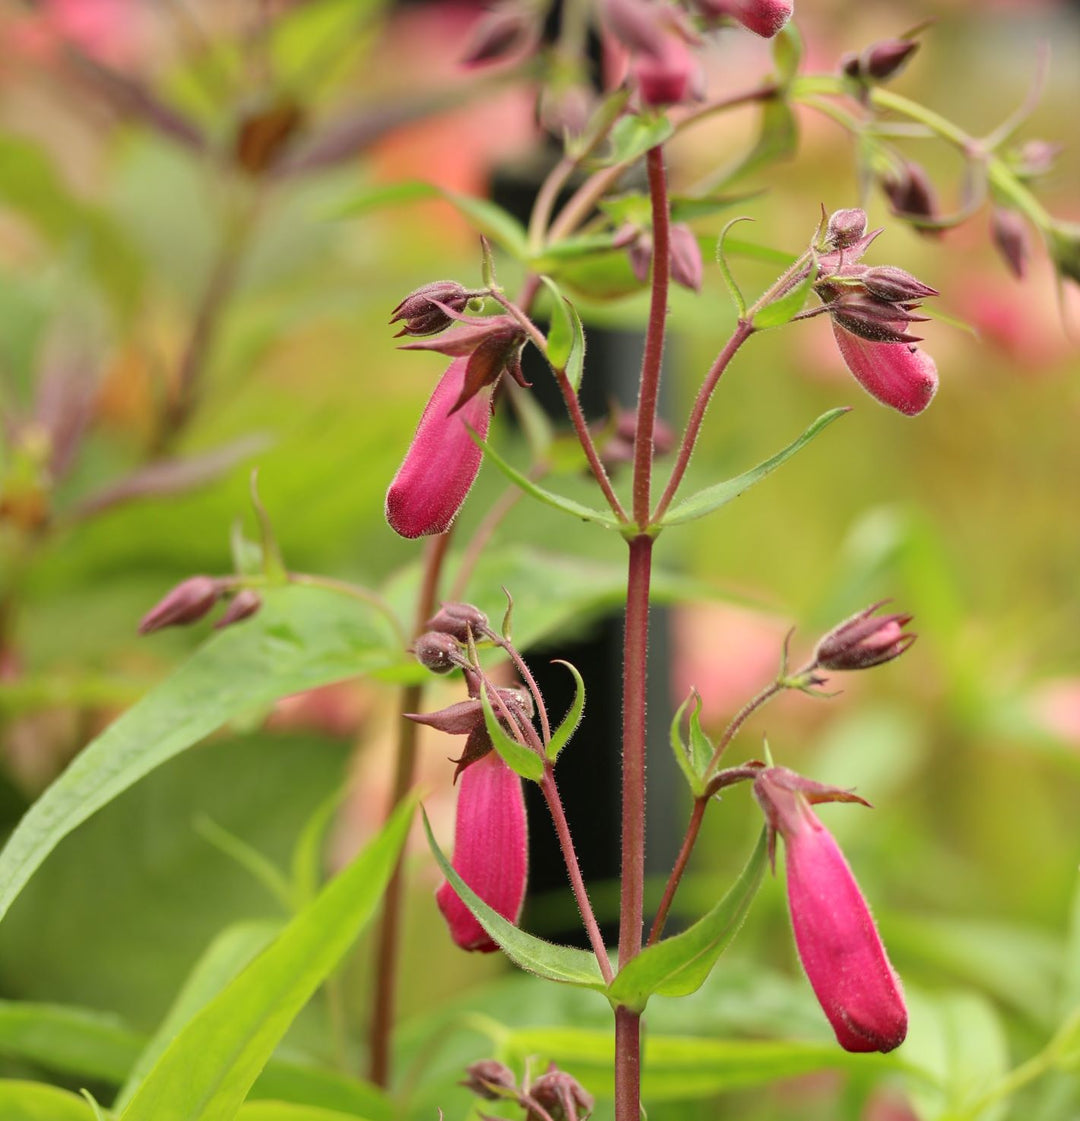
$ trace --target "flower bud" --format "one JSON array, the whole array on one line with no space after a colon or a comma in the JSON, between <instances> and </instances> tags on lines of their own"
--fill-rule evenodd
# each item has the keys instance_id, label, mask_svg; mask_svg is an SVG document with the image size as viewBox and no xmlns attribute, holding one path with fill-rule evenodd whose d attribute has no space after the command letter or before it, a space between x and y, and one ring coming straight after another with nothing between
<instances>
[{"instance_id":1,"label":"flower bud","mask_svg":"<svg viewBox=\"0 0 1080 1121\"><path fill-rule=\"evenodd\" d=\"M532 49L538 43L540 29L534 14L522 3L509 0L494 8L479 20L462 60L462 65L470 67L504 61Z\"/></svg>"},{"instance_id":2,"label":"flower bud","mask_svg":"<svg viewBox=\"0 0 1080 1121\"><path fill-rule=\"evenodd\" d=\"M142 618L137 631L144 636L166 627L193 623L204 617L215 605L223 592L222 581L208 576L201 575L188 578L175 587Z\"/></svg>"},{"instance_id":3,"label":"flower bud","mask_svg":"<svg viewBox=\"0 0 1080 1121\"><path fill-rule=\"evenodd\" d=\"M503 1063L493 1059L477 1061L466 1068L467 1079L458 1084L463 1086L482 1099L491 1101L500 1100L517 1092L517 1079L511 1070Z\"/></svg>"},{"instance_id":4,"label":"flower bud","mask_svg":"<svg viewBox=\"0 0 1080 1121\"><path fill-rule=\"evenodd\" d=\"M449 602L442 605L439 610L425 625L430 630L443 632L451 635L463 643L467 641L470 631L475 638L485 634L489 626L488 616L478 608L468 603Z\"/></svg>"},{"instance_id":5,"label":"flower bud","mask_svg":"<svg viewBox=\"0 0 1080 1121\"><path fill-rule=\"evenodd\" d=\"M841 72L846 76L865 85L884 82L900 71L914 52L918 49L919 44L914 40L902 38L892 38L872 44L860 53L849 53L842 56L840 63Z\"/></svg>"},{"instance_id":6,"label":"flower bud","mask_svg":"<svg viewBox=\"0 0 1080 1121\"><path fill-rule=\"evenodd\" d=\"M881 181L882 188L890 202L894 213L897 217L934 219L939 215L939 209L935 191L929 178L921 166L913 162L906 162L900 170L886 175ZM926 234L938 234L938 230L925 227L916 227Z\"/></svg>"},{"instance_id":7,"label":"flower bud","mask_svg":"<svg viewBox=\"0 0 1080 1121\"><path fill-rule=\"evenodd\" d=\"M703 276L703 265L700 247L696 237L690 227L682 223L675 223L670 228L670 259L671 279L676 283L694 292L700 292Z\"/></svg>"},{"instance_id":8,"label":"flower bud","mask_svg":"<svg viewBox=\"0 0 1080 1121\"><path fill-rule=\"evenodd\" d=\"M1008 154L1008 159L1016 174L1023 179L1038 178L1051 172L1064 146L1062 144L1036 139L1024 143L1017 149Z\"/></svg>"},{"instance_id":9,"label":"flower bud","mask_svg":"<svg viewBox=\"0 0 1080 1121\"><path fill-rule=\"evenodd\" d=\"M903 303L938 295L938 291L920 281L911 274L900 268L886 265L869 267L861 276L861 283L870 294L882 300Z\"/></svg>"},{"instance_id":10,"label":"flower bud","mask_svg":"<svg viewBox=\"0 0 1080 1121\"><path fill-rule=\"evenodd\" d=\"M1031 252L1031 243L1027 225L1023 218L1016 210L996 206L992 212L991 229L993 242L1003 260L1016 278L1021 280L1025 277Z\"/></svg>"},{"instance_id":11,"label":"flower bud","mask_svg":"<svg viewBox=\"0 0 1080 1121\"><path fill-rule=\"evenodd\" d=\"M913 617L908 614L894 614L876 617L872 614L887 601L879 601L835 627L819 641L814 654L815 663L822 668L837 671L858 670L872 667L894 659L904 652L916 640L916 635L902 630Z\"/></svg>"},{"instance_id":12,"label":"flower bud","mask_svg":"<svg viewBox=\"0 0 1080 1121\"><path fill-rule=\"evenodd\" d=\"M252 588L241 588L233 597L225 611L215 625L215 629L221 629L241 621L250 617L260 610L263 601L261 596Z\"/></svg>"},{"instance_id":13,"label":"flower bud","mask_svg":"<svg viewBox=\"0 0 1080 1121\"><path fill-rule=\"evenodd\" d=\"M527 877L527 826L523 793L519 777L492 750L461 775L456 813L453 866L464 881L481 899L510 922L516 923L524 900ZM443 883L436 895L436 901L448 925L452 939L461 949L491 953L498 948L449 883Z\"/></svg>"},{"instance_id":14,"label":"flower bud","mask_svg":"<svg viewBox=\"0 0 1080 1121\"><path fill-rule=\"evenodd\" d=\"M594 1099L574 1077L551 1064L548 1071L536 1078L528 1088L528 1098L542 1108L553 1121L578 1121L588 1116L595 1104ZM531 1111L527 1114L526 1121L539 1116Z\"/></svg>"},{"instance_id":15,"label":"flower bud","mask_svg":"<svg viewBox=\"0 0 1080 1121\"><path fill-rule=\"evenodd\" d=\"M693 5L707 19L733 18L749 30L764 38L770 38L776 35L790 19L793 7L792 0L692 0Z\"/></svg>"},{"instance_id":16,"label":"flower bud","mask_svg":"<svg viewBox=\"0 0 1080 1121\"><path fill-rule=\"evenodd\" d=\"M826 232L826 242L831 248L841 249L853 246L865 235L867 227L867 216L865 211L860 208L849 208L836 211L829 217Z\"/></svg>"},{"instance_id":17,"label":"flower bud","mask_svg":"<svg viewBox=\"0 0 1080 1121\"><path fill-rule=\"evenodd\" d=\"M403 326L397 335L424 336L436 334L450 327L454 321L439 304L444 305L459 313L463 312L473 294L456 281L446 280L433 282L416 289L397 305L389 322L403 321Z\"/></svg>"},{"instance_id":18,"label":"flower bud","mask_svg":"<svg viewBox=\"0 0 1080 1121\"><path fill-rule=\"evenodd\" d=\"M907 1014L900 982L889 961L868 908L841 850L811 808L811 802L859 800L848 792L814 783L782 767L764 769L754 782L754 793L765 815L772 845L778 832L785 842L788 905L797 949L808 979L843 1049L854 1052L891 1051L902 1043L907 1033Z\"/></svg>"},{"instance_id":19,"label":"flower bud","mask_svg":"<svg viewBox=\"0 0 1080 1121\"><path fill-rule=\"evenodd\" d=\"M412 653L423 666L434 673L443 674L451 672L455 668L460 668L465 662L460 643L450 635L440 632L432 631L420 635L413 642Z\"/></svg>"}]
</instances>

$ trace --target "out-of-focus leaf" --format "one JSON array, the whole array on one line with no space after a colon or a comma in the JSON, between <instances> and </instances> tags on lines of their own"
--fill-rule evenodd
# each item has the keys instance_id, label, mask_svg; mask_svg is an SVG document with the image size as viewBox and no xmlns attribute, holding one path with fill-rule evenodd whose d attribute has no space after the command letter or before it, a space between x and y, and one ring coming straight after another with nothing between
<instances>
[{"instance_id":1,"label":"out-of-focus leaf","mask_svg":"<svg viewBox=\"0 0 1080 1121\"><path fill-rule=\"evenodd\" d=\"M664 526L682 523L705 515L733 500L764 478L807 444L838 417L849 411L846 407L831 410L820 417L795 441L769 459L738 476L706 488L696 494L673 505L662 518Z\"/></svg>"},{"instance_id":2,"label":"out-of-focus leaf","mask_svg":"<svg viewBox=\"0 0 1080 1121\"><path fill-rule=\"evenodd\" d=\"M519 967L544 978L579 987L604 991L606 987L595 958L591 953L576 948L548 943L520 929L489 906L467 886L438 847L425 812L423 819L429 845L438 865L460 898L488 934Z\"/></svg>"},{"instance_id":3,"label":"out-of-focus leaf","mask_svg":"<svg viewBox=\"0 0 1080 1121\"><path fill-rule=\"evenodd\" d=\"M611 985L611 1000L633 1008L643 1009L652 994L677 997L686 996L700 988L723 952L735 936L760 885L766 864L766 834L763 830L747 863L734 884L713 909L686 930L646 948L620 971Z\"/></svg>"},{"instance_id":4,"label":"out-of-focus leaf","mask_svg":"<svg viewBox=\"0 0 1080 1121\"><path fill-rule=\"evenodd\" d=\"M563 369L570 355L574 340L573 335L573 328L567 303L553 280L549 277L543 275L542 280L551 297L551 321L547 337L546 355L550 364L557 369Z\"/></svg>"},{"instance_id":5,"label":"out-of-focus leaf","mask_svg":"<svg viewBox=\"0 0 1080 1121\"><path fill-rule=\"evenodd\" d=\"M633 274L626 251L616 250L558 262L551 262L556 266L546 270L557 277L563 287L581 297L600 301L617 299L642 291L645 285Z\"/></svg>"},{"instance_id":6,"label":"out-of-focus leaf","mask_svg":"<svg viewBox=\"0 0 1080 1121\"><path fill-rule=\"evenodd\" d=\"M611 132L611 152L606 162L613 164L632 162L669 138L675 129L666 116L661 114L638 115L628 114L616 122Z\"/></svg>"},{"instance_id":7,"label":"out-of-focus leaf","mask_svg":"<svg viewBox=\"0 0 1080 1121\"><path fill-rule=\"evenodd\" d=\"M118 309L125 314L132 311L138 298L142 272L139 259L125 237L105 214L76 198L62 181L48 156L31 140L10 135L0 135L0 200L23 215L59 249L84 255L97 280L111 295Z\"/></svg>"},{"instance_id":8,"label":"out-of-focus leaf","mask_svg":"<svg viewBox=\"0 0 1080 1121\"><path fill-rule=\"evenodd\" d=\"M385 666L396 658L397 644L388 623L363 604L321 589L294 587L268 590L262 610L241 626L228 627L209 640L193 657L87 746L26 814L0 854L0 915L4 914L32 874L64 836L141 777L243 712L286 695Z\"/></svg>"},{"instance_id":9,"label":"out-of-focus leaf","mask_svg":"<svg viewBox=\"0 0 1080 1121\"><path fill-rule=\"evenodd\" d=\"M772 163L791 158L797 149L798 135L796 119L788 101L781 97L774 97L762 103L762 110L758 138L755 144L735 167L723 173L713 186L728 185L747 177Z\"/></svg>"},{"instance_id":10,"label":"out-of-focus leaf","mask_svg":"<svg viewBox=\"0 0 1080 1121\"><path fill-rule=\"evenodd\" d=\"M244 1103L236 1115L236 1121L366 1121L354 1112L346 1113L314 1106L283 1102L261 1101Z\"/></svg>"},{"instance_id":11,"label":"out-of-focus leaf","mask_svg":"<svg viewBox=\"0 0 1080 1121\"><path fill-rule=\"evenodd\" d=\"M795 256L786 252L737 238L726 238L725 243L725 250L729 255L742 257L780 266L785 268L794 263Z\"/></svg>"},{"instance_id":12,"label":"out-of-focus leaf","mask_svg":"<svg viewBox=\"0 0 1080 1121\"><path fill-rule=\"evenodd\" d=\"M94 1112L89 1102L84 1098L52 1086L28 1081L0 1080L0 1116L6 1121L94 1121Z\"/></svg>"},{"instance_id":13,"label":"out-of-focus leaf","mask_svg":"<svg viewBox=\"0 0 1080 1121\"><path fill-rule=\"evenodd\" d=\"M819 1043L709 1039L649 1034L645 1042L642 1069L642 1092L645 1104L701 1098L825 1070L880 1072L902 1069L902 1063L892 1055L854 1055L843 1051L834 1043ZM579 1079L592 1092L609 1098L613 1093L614 1040L611 1031L561 1027L516 1029L505 1035L501 1053L505 1061L520 1063L529 1057L542 1064L550 1060Z\"/></svg>"},{"instance_id":14,"label":"out-of-focus leaf","mask_svg":"<svg viewBox=\"0 0 1080 1121\"><path fill-rule=\"evenodd\" d=\"M773 39L773 54L777 79L780 85L786 87L797 74L803 51L802 39L795 24L789 22Z\"/></svg>"},{"instance_id":15,"label":"out-of-focus leaf","mask_svg":"<svg viewBox=\"0 0 1080 1121\"><path fill-rule=\"evenodd\" d=\"M108 1083L118 1083L125 1077L139 1053L143 1040L115 1016L87 1009L30 1002L2 1001L0 1005L0 1054L37 1064L48 1070Z\"/></svg>"},{"instance_id":16,"label":"out-of-focus leaf","mask_svg":"<svg viewBox=\"0 0 1080 1121\"><path fill-rule=\"evenodd\" d=\"M414 807L411 800L399 807L379 836L304 909L285 928L264 952L186 1025L140 1085L121 1116L124 1121L228 1121L232 1119L285 1031L321 982L332 971L374 913L408 831Z\"/></svg>"}]
</instances>

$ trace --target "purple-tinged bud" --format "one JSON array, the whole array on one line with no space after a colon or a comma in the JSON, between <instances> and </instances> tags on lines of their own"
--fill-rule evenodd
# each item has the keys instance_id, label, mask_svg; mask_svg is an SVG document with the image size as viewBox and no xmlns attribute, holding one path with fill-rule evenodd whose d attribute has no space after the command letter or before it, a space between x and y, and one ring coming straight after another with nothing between
<instances>
[{"instance_id":1,"label":"purple-tinged bud","mask_svg":"<svg viewBox=\"0 0 1080 1121\"><path fill-rule=\"evenodd\" d=\"M460 668L466 663L460 643L450 635L440 632L433 631L421 634L414 641L411 652L423 666L432 672L440 674L450 673L454 668Z\"/></svg>"},{"instance_id":2,"label":"purple-tinged bud","mask_svg":"<svg viewBox=\"0 0 1080 1121\"><path fill-rule=\"evenodd\" d=\"M656 50L648 53L640 52L635 57L631 68L643 103L648 106L663 107L699 98L701 87L701 66L691 51L686 39L676 31L665 31L660 34Z\"/></svg>"},{"instance_id":3,"label":"purple-tinged bud","mask_svg":"<svg viewBox=\"0 0 1080 1121\"><path fill-rule=\"evenodd\" d=\"M670 259L671 277L674 282L694 292L700 292L703 278L703 265L700 247L696 237L690 227L680 222L670 226Z\"/></svg>"},{"instance_id":4,"label":"purple-tinged bud","mask_svg":"<svg viewBox=\"0 0 1080 1121\"><path fill-rule=\"evenodd\" d=\"M523 793L519 777L492 751L467 769L461 777L456 812L453 866L464 881L481 899L510 922L516 923L524 900L528 870L527 825ZM461 949L491 953L498 948L449 883L443 883L436 895L436 901L448 925L452 939Z\"/></svg>"},{"instance_id":5,"label":"purple-tinged bud","mask_svg":"<svg viewBox=\"0 0 1080 1121\"><path fill-rule=\"evenodd\" d=\"M798 953L812 987L843 1049L854 1052L891 1051L902 1043L907 1033L907 1014L900 982L887 956L872 917L841 850L811 808L811 802L831 800L857 800L850 793L813 783L784 768L767 768L756 778L753 791L766 817L772 846L777 831L785 842L788 904Z\"/></svg>"},{"instance_id":6,"label":"purple-tinged bud","mask_svg":"<svg viewBox=\"0 0 1080 1121\"><path fill-rule=\"evenodd\" d=\"M1009 208L995 207L992 213L991 226L993 243L1007 266L1016 278L1022 280L1026 275L1031 252L1031 240L1026 222L1018 212Z\"/></svg>"},{"instance_id":7,"label":"purple-tinged bud","mask_svg":"<svg viewBox=\"0 0 1080 1121\"><path fill-rule=\"evenodd\" d=\"M872 44L861 55L861 68L864 75L868 78L878 82L884 82L899 72L919 47L918 42L910 39L892 38Z\"/></svg>"},{"instance_id":8,"label":"purple-tinged bud","mask_svg":"<svg viewBox=\"0 0 1080 1121\"><path fill-rule=\"evenodd\" d=\"M600 457L605 467L610 470L620 465L633 463L637 431L637 409L618 411L612 435L600 448ZM659 457L671 453L675 443L675 433L668 424L659 417L655 417L653 429L653 449L654 457Z\"/></svg>"},{"instance_id":9,"label":"purple-tinged bud","mask_svg":"<svg viewBox=\"0 0 1080 1121\"><path fill-rule=\"evenodd\" d=\"M465 1071L467 1078L458 1084L485 1100L494 1101L517 1095L517 1082L516 1077L507 1065L493 1059L477 1061L468 1066Z\"/></svg>"},{"instance_id":10,"label":"purple-tinged bud","mask_svg":"<svg viewBox=\"0 0 1080 1121\"><path fill-rule=\"evenodd\" d=\"M639 283L644 284L648 282L652 263L653 247L651 232L643 230L637 236L628 246L628 257L632 272Z\"/></svg>"},{"instance_id":11,"label":"purple-tinged bud","mask_svg":"<svg viewBox=\"0 0 1080 1121\"><path fill-rule=\"evenodd\" d=\"M1053 169L1058 157L1064 148L1064 144L1035 139L1026 142L1017 149L1007 154L1010 164L1017 175L1024 179L1038 178L1047 174Z\"/></svg>"},{"instance_id":12,"label":"purple-tinged bud","mask_svg":"<svg viewBox=\"0 0 1080 1121\"><path fill-rule=\"evenodd\" d=\"M223 581L208 576L200 575L188 578L175 587L143 617L138 627L138 634L146 635L166 627L193 623L206 616L222 596L224 590Z\"/></svg>"},{"instance_id":13,"label":"purple-tinged bud","mask_svg":"<svg viewBox=\"0 0 1080 1121\"><path fill-rule=\"evenodd\" d=\"M900 303L920 300L926 297L939 295L938 291L920 281L911 274L900 268L886 265L869 267L861 276L861 282L870 294L882 300Z\"/></svg>"},{"instance_id":14,"label":"purple-tinged bud","mask_svg":"<svg viewBox=\"0 0 1080 1121\"><path fill-rule=\"evenodd\" d=\"M465 603L451 602L442 604L439 610L425 625L429 630L446 632L462 642L467 641L470 631L475 638L486 634L489 628L489 620L485 613L475 606Z\"/></svg>"},{"instance_id":15,"label":"purple-tinged bud","mask_svg":"<svg viewBox=\"0 0 1080 1121\"><path fill-rule=\"evenodd\" d=\"M594 1099L574 1077L551 1064L548 1070L533 1081L528 1089L527 1098L543 1109L551 1121L582 1121L589 1116L595 1105ZM526 1116L526 1121L533 1121L541 1116L530 1109Z\"/></svg>"},{"instance_id":16,"label":"purple-tinged bud","mask_svg":"<svg viewBox=\"0 0 1080 1121\"><path fill-rule=\"evenodd\" d=\"M456 281L446 280L432 282L415 290L397 305L391 316L390 323L401 321L403 325L396 337L406 335L419 337L436 334L451 326L454 320L440 304L462 314L473 295Z\"/></svg>"},{"instance_id":17,"label":"purple-tinged bud","mask_svg":"<svg viewBox=\"0 0 1080 1121\"><path fill-rule=\"evenodd\" d=\"M263 601L258 592L250 588L242 588L234 595L223 614L215 625L215 629L221 629L251 617L260 610Z\"/></svg>"},{"instance_id":18,"label":"purple-tinged bud","mask_svg":"<svg viewBox=\"0 0 1080 1121\"><path fill-rule=\"evenodd\" d=\"M867 228L867 214L862 208L846 208L834 212L829 218L826 231L826 242L831 248L842 249L853 246L865 235Z\"/></svg>"},{"instance_id":19,"label":"purple-tinged bud","mask_svg":"<svg viewBox=\"0 0 1080 1121\"><path fill-rule=\"evenodd\" d=\"M902 218L925 219L936 219L940 213L935 190L923 167L913 162L906 162L900 170L885 175L881 181L882 189L889 200L895 215ZM935 235L941 232L935 229L916 225L920 232Z\"/></svg>"},{"instance_id":20,"label":"purple-tinged bud","mask_svg":"<svg viewBox=\"0 0 1080 1121\"><path fill-rule=\"evenodd\" d=\"M916 635L902 630L912 619L912 615L896 613L884 616L873 615L886 601L879 601L835 627L819 641L814 654L815 663L822 668L837 671L866 669L894 659L904 652L916 639Z\"/></svg>"},{"instance_id":21,"label":"purple-tinged bud","mask_svg":"<svg viewBox=\"0 0 1080 1121\"><path fill-rule=\"evenodd\" d=\"M468 735L484 720L482 702L478 699L468 699L451 705L431 713L404 713L405 718L451 735Z\"/></svg>"},{"instance_id":22,"label":"purple-tinged bud","mask_svg":"<svg viewBox=\"0 0 1080 1121\"><path fill-rule=\"evenodd\" d=\"M495 7L478 21L462 61L462 65L471 67L504 61L533 49L539 40L539 28L535 17L524 4L510 0Z\"/></svg>"},{"instance_id":23,"label":"purple-tinged bud","mask_svg":"<svg viewBox=\"0 0 1080 1121\"><path fill-rule=\"evenodd\" d=\"M791 17L793 6L792 0L692 0L694 6L708 19L733 18L749 30L765 38L772 38L782 29Z\"/></svg>"},{"instance_id":24,"label":"purple-tinged bud","mask_svg":"<svg viewBox=\"0 0 1080 1121\"><path fill-rule=\"evenodd\" d=\"M468 360L461 358L452 362L436 386L423 413L405 458L388 490L385 506L387 521L396 532L407 538L443 533L448 529L463 504L480 468L483 453L470 436L469 427L482 439L487 436L491 412L490 392L479 393L451 414L463 391Z\"/></svg>"}]
</instances>

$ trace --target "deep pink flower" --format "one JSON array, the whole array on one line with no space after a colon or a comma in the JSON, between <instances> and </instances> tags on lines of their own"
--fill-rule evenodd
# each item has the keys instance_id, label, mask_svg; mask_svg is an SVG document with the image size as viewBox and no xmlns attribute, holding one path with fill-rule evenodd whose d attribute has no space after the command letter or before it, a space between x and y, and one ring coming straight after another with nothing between
<instances>
[{"instance_id":1,"label":"deep pink flower","mask_svg":"<svg viewBox=\"0 0 1080 1121\"><path fill-rule=\"evenodd\" d=\"M807 976L842 1048L851 1052L891 1051L904 1041L907 1029L907 1013L899 980L889 961L868 908L841 850L812 810L810 801L859 800L849 792L815 783L784 768L773 767L763 771L755 781L754 792L766 816L770 829L784 837L788 902L797 949Z\"/></svg>"},{"instance_id":2,"label":"deep pink flower","mask_svg":"<svg viewBox=\"0 0 1080 1121\"><path fill-rule=\"evenodd\" d=\"M930 403L938 388L938 373L933 359L911 342L872 341L854 334L833 320L833 329L841 355L856 380L877 400L909 416L920 414ZM901 333L907 324L897 322L893 327Z\"/></svg>"},{"instance_id":3,"label":"deep pink flower","mask_svg":"<svg viewBox=\"0 0 1080 1121\"><path fill-rule=\"evenodd\" d=\"M731 16L748 29L762 37L770 38L776 35L785 25L791 17L793 6L792 0L695 0L696 7L709 17Z\"/></svg>"},{"instance_id":4,"label":"deep pink flower","mask_svg":"<svg viewBox=\"0 0 1080 1121\"><path fill-rule=\"evenodd\" d=\"M405 458L387 492L385 508L387 521L396 532L407 538L443 533L449 528L465 499L479 471L482 452L469 435L469 426L481 437L486 437L491 417L491 395L489 389L482 390L450 415L464 388L468 358L455 358L437 384L425 408Z\"/></svg>"},{"instance_id":5,"label":"deep pink flower","mask_svg":"<svg viewBox=\"0 0 1080 1121\"><path fill-rule=\"evenodd\" d=\"M520 779L493 750L469 766L461 774L456 812L453 866L468 886L487 904L512 923L518 920L525 895L528 865L526 812ZM462 949L485 952L497 950L497 946L447 882L438 889L436 899L455 943Z\"/></svg>"}]
</instances>

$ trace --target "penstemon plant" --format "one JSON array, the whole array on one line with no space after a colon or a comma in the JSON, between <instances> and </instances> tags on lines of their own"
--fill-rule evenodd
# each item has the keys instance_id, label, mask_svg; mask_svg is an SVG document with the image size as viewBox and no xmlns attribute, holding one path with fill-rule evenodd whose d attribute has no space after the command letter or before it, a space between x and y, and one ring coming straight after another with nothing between
<instances>
[{"instance_id":1,"label":"penstemon plant","mask_svg":"<svg viewBox=\"0 0 1080 1121\"><path fill-rule=\"evenodd\" d=\"M300 833L289 874L212 822L206 836L263 882L288 914L274 929L246 929L211 947L158 1030L122 1066L59 1070L118 1086L109 1110L46 1084L0 1080L0 1116L208 1121L335 1121L433 1115L421 1090L442 1040L433 1037L405 1060L398 1006L409 881L404 839L418 811L443 881L435 893L440 938L467 952L502 953L518 968L611 1007L599 1085L580 1072L571 1044L560 1051L542 1031L514 1033L474 1012L466 1028L490 1038L496 1053L459 1065L473 1116L573 1121L605 1116L636 1121L651 1107L643 1087L654 1052L692 1081L707 1064L724 1065L727 1089L840 1066L832 1044L701 1051L672 1036L649 1041L645 1022L653 998L687 998L702 988L740 929L781 847L791 931L808 983L841 1050L856 1087L844 1116L858 1116L874 1079L902 1084L923 1117L952 1121L990 1117L1035 1082L1077 1069L1080 1007L1068 1009L1035 1056L959 1096L934 1063L892 1055L909 1034L905 993L846 857L813 808L828 801L869 805L860 794L774 762L770 746L736 763L726 754L755 715L785 693L829 697L834 677L889 664L914 643L910 614L879 601L828 629L802 664L791 664L791 632L777 651L778 670L710 737L695 690L673 716L669 739L691 808L655 908L646 903L646 769L649 626L656 545L688 522L714 514L782 466L849 410L835 407L759 465L688 494L691 464L723 375L753 350L757 336L827 315L841 360L868 395L906 417L924 413L938 390L938 369L916 333L936 288L888 261L888 230L870 229L865 208L840 198L802 216L801 250L792 256L736 239L731 219L716 241L716 262L733 310L731 333L694 381L691 404L675 433L659 415L673 283L699 293L707 267L691 220L738 204L729 187L792 152L796 107L818 112L853 137L862 187L881 189L896 220L932 237L990 205L992 239L1010 270L1022 277L1040 237L1063 282L1080 281L1080 235L1045 209L1031 189L1057 154L1046 142L1013 143L1038 96L985 138L888 88L918 48L922 27L839 58L834 73L805 73L789 0L563 0L554 44L540 51L550 2L503 0L478 24L464 61L484 91L484 67L509 62L538 85L539 117L564 140L523 224L492 202L421 183L374 189L350 211L436 195L456 208L480 235L476 277L431 280L403 296L389 314L404 350L434 351L447 359L385 496L385 520L402 539L426 539L418 577L386 595L338 578L292 569L251 478L257 541L234 532L234 574L188 576L142 617L140 634L197 623L224 603L213 640L91 742L28 811L0 855L0 916L64 836L139 779L225 724L283 696L361 672L399 679L393 770L382 831L338 876L322 884L319 854L339 796L319 807ZM504 602L472 602L476 576L513 506L524 497L624 543L619 901L616 944L609 946L558 785L559 758L578 750L588 674L561 660L575 690L568 712L553 712L528 663L539 626L516 638L515 601L530 589L507 582ZM228 161L248 186L229 200L223 244L137 478L148 494L163 493L161 460L199 415L203 368L238 263L278 182L341 163L397 121L377 114L299 142L300 109L285 101L241 120ZM591 375L587 325L597 302L641 290L648 300L635 406L600 427L588 420L579 394ZM742 868L706 913L672 934L669 921L705 822L732 787L745 787L762 813L759 836ZM588 949L545 941L520 925L529 874L525 783L535 784L556 836ZM747 157L687 196L669 190L669 147L703 121L756 104L762 132ZM418 776L420 727L461 739L444 784L457 786L453 852L445 856L424 810ZM700 51L714 33L773 41L772 71L742 90L707 90ZM201 152L211 143L149 91L89 57L76 61L115 105ZM311 997L323 990L340 1070L297 1072L275 1048ZM353 1063L339 964L364 927L373 926L364 1078ZM895 143L912 136L940 139L965 161L964 199L956 213L943 212L928 174ZM457 521L485 461L511 484L463 541ZM531 395L527 356L554 382L574 438L571 452ZM579 465L596 489L585 500L551 489L557 461ZM776 265L781 275L755 295L738 279L740 256ZM496 438L508 410L525 435L531 461L522 469ZM583 52L591 34L604 44L606 88L586 84ZM460 692L451 703L433 702L429 674L447 677ZM61 1026L86 1048L94 1037L77 1018ZM16 1057L38 1059L32 1039L15 1039ZM37 548L49 519L22 527ZM417 103L400 120L437 110ZM512 291L500 277L522 274Z\"/></svg>"}]
</instances>

